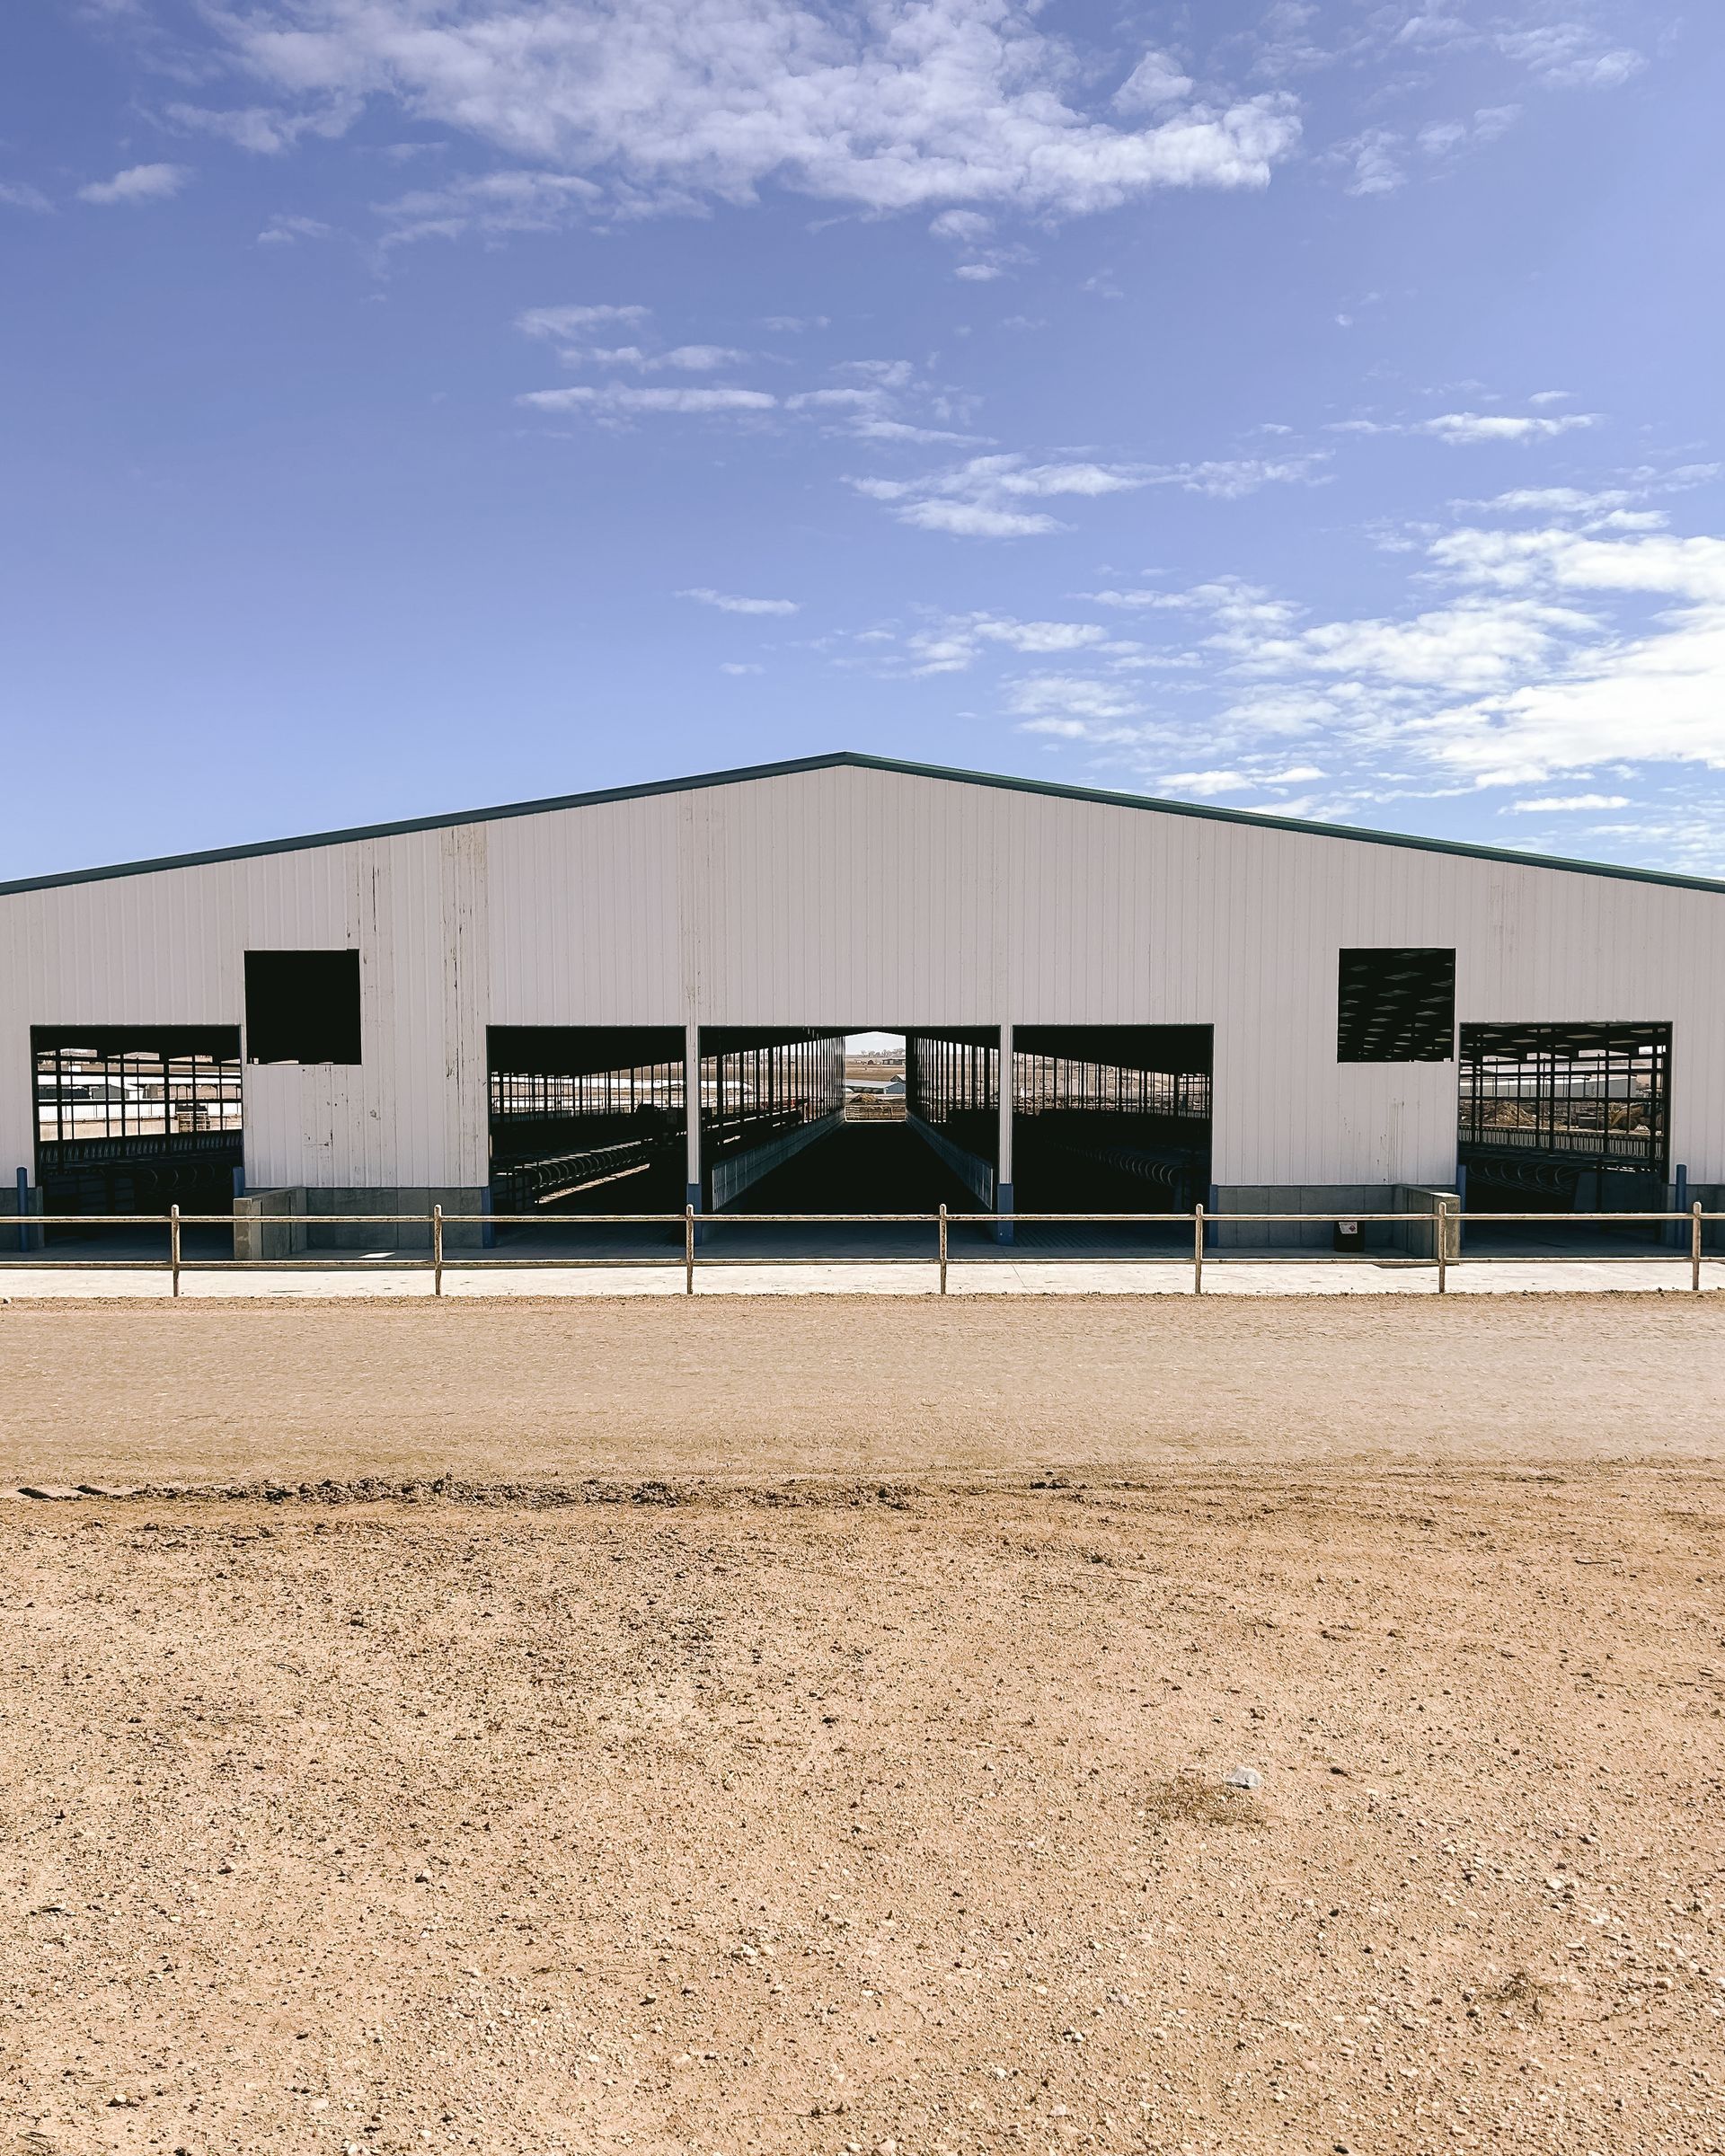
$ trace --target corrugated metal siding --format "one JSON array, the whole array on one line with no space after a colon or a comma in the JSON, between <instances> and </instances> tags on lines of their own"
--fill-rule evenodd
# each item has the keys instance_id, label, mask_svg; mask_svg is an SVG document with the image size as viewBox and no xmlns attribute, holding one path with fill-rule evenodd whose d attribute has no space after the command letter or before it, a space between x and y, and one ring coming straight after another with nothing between
<instances>
[{"instance_id":1,"label":"corrugated metal siding","mask_svg":"<svg viewBox=\"0 0 1725 2156\"><path fill-rule=\"evenodd\" d=\"M256 1184L469 1185L484 1180L486 1024L876 1024L1211 1022L1216 1030L1215 1178L1224 1183L1356 1183L1442 1180L1454 1170L1455 1065L1337 1065L1335 953L1343 944L1455 944L1461 1020L1658 1020L1675 1025L1674 1153L1698 1180L1725 1180L1725 1017L1713 987L1725 966L1725 900L1712 894L843 765L0 897L0 1171L31 1159L27 1029L31 1023L238 1021L244 949L355 943L361 950L367 1062L357 1070L247 1069L248 1174Z\"/></svg>"}]
</instances>

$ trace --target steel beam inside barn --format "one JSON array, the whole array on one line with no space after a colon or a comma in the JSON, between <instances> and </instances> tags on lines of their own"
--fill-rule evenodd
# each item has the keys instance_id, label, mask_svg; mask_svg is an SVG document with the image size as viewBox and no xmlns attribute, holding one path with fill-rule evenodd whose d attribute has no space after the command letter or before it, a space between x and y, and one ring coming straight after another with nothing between
<instances>
[{"instance_id":1,"label":"steel beam inside barn","mask_svg":"<svg viewBox=\"0 0 1725 2156\"><path fill-rule=\"evenodd\" d=\"M0 1211L40 1212L46 1194L151 1208L170 1186L229 1198L236 1239L273 1220L294 1244L388 1245L354 1216L377 1211L588 1213L651 1192L654 1211L763 1209L783 1177L813 1193L843 1160L841 1025L903 1030L908 1160L981 1211L1181 1210L1202 1194L1225 1246L1264 1240L1240 1214L1421 1209L1467 1177L1481 1199L1535 1186L1557 1207L1632 1190L1712 1197L1725 1184L1725 888L1712 881L837 754L781 764L0 885Z\"/></svg>"}]
</instances>

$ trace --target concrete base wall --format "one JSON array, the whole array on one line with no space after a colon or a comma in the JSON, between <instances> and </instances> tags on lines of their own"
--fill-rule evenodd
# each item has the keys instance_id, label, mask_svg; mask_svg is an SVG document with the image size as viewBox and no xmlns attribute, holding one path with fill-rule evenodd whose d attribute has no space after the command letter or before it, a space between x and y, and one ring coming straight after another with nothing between
<instances>
[{"instance_id":1,"label":"concrete base wall","mask_svg":"<svg viewBox=\"0 0 1725 2156\"><path fill-rule=\"evenodd\" d=\"M288 1188L249 1194L235 1202L235 1253L261 1259L300 1254L322 1249L352 1251L430 1251L431 1234L429 1218L433 1205L441 1205L447 1214L476 1215L489 1211L489 1192L482 1187ZM443 1239L446 1251L482 1247L485 1231L478 1218L447 1223ZM427 1215L427 1222L367 1222L345 1216L373 1214Z\"/></svg>"},{"instance_id":2,"label":"concrete base wall","mask_svg":"<svg viewBox=\"0 0 1725 2156\"><path fill-rule=\"evenodd\" d=\"M995 1211L995 1170L994 1164L956 1145L922 1118L907 1113L906 1122L978 1198L985 1212Z\"/></svg>"},{"instance_id":3,"label":"concrete base wall","mask_svg":"<svg viewBox=\"0 0 1725 2156\"><path fill-rule=\"evenodd\" d=\"M303 1255L308 1247L305 1193L301 1188L252 1192L234 1199L234 1258L242 1261L261 1262Z\"/></svg>"},{"instance_id":4,"label":"concrete base wall","mask_svg":"<svg viewBox=\"0 0 1725 2156\"><path fill-rule=\"evenodd\" d=\"M845 1118L836 1112L799 1127L762 1144L715 1162L711 1172L712 1210L720 1210L753 1184L815 1142L834 1131Z\"/></svg>"},{"instance_id":5,"label":"concrete base wall","mask_svg":"<svg viewBox=\"0 0 1725 2156\"><path fill-rule=\"evenodd\" d=\"M1435 1187L1393 1185L1219 1186L1214 1193L1215 1232L1211 1247L1219 1250L1257 1249L1334 1250L1334 1222L1291 1223L1232 1223L1227 1215L1241 1213L1311 1213L1350 1217L1380 1213L1413 1215L1407 1222L1366 1222L1360 1230L1363 1248L1431 1259L1435 1258L1435 1232L1430 1220L1441 1195L1454 1212L1460 1203L1455 1191ZM1459 1255L1459 1231L1453 1223L1448 1230L1449 1257Z\"/></svg>"},{"instance_id":6,"label":"concrete base wall","mask_svg":"<svg viewBox=\"0 0 1725 2156\"><path fill-rule=\"evenodd\" d=\"M1451 1216L1445 1227L1446 1259L1461 1256L1462 1229L1456 1215L1460 1208L1459 1192L1453 1188L1438 1186L1395 1186L1393 1209L1414 1215L1405 1228L1393 1227L1393 1247L1410 1256L1435 1260L1438 1238L1434 1217L1440 1199L1444 1201Z\"/></svg>"}]
</instances>

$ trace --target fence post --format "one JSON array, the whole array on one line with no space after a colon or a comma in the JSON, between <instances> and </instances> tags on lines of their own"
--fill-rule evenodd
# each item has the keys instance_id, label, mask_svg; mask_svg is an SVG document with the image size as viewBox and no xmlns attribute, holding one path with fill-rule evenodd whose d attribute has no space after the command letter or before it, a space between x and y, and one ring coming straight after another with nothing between
<instances>
[{"instance_id":1,"label":"fence post","mask_svg":"<svg viewBox=\"0 0 1725 2156\"><path fill-rule=\"evenodd\" d=\"M939 1207L938 1232L939 1292L943 1296L948 1293L948 1209L943 1202Z\"/></svg>"},{"instance_id":2,"label":"fence post","mask_svg":"<svg viewBox=\"0 0 1725 2156\"><path fill-rule=\"evenodd\" d=\"M1691 1209L1691 1225L1690 1246L1692 1291L1699 1293L1703 1237L1703 1206L1701 1201L1695 1201Z\"/></svg>"},{"instance_id":3,"label":"fence post","mask_svg":"<svg viewBox=\"0 0 1725 2156\"><path fill-rule=\"evenodd\" d=\"M181 1251L180 1207L176 1203L171 1206L169 1222L170 1261L172 1296L179 1297L181 1294Z\"/></svg>"},{"instance_id":4,"label":"fence post","mask_svg":"<svg viewBox=\"0 0 1725 2156\"><path fill-rule=\"evenodd\" d=\"M1447 1209L1446 1201L1440 1197L1436 1203L1434 1226L1438 1274L1438 1292L1442 1294L1446 1293L1447 1233Z\"/></svg>"},{"instance_id":5,"label":"fence post","mask_svg":"<svg viewBox=\"0 0 1725 2156\"><path fill-rule=\"evenodd\" d=\"M443 1208L439 1203L434 1204L431 1219L431 1247L434 1278L434 1294L440 1298L443 1294L444 1241L444 1225Z\"/></svg>"},{"instance_id":6,"label":"fence post","mask_svg":"<svg viewBox=\"0 0 1725 2156\"><path fill-rule=\"evenodd\" d=\"M1203 1291L1203 1266L1205 1234L1205 1209L1200 1202L1194 1208L1194 1294L1200 1294Z\"/></svg>"},{"instance_id":7,"label":"fence post","mask_svg":"<svg viewBox=\"0 0 1725 2156\"><path fill-rule=\"evenodd\" d=\"M685 1252L686 1294L692 1296L694 1292L695 1214L693 1205L686 1205L685 1210Z\"/></svg>"}]
</instances>

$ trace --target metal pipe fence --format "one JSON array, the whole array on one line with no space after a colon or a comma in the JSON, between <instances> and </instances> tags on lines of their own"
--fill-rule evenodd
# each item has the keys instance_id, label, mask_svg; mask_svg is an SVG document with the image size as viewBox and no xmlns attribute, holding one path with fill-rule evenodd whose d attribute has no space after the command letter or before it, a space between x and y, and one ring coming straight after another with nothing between
<instances>
[{"instance_id":1,"label":"metal pipe fence","mask_svg":"<svg viewBox=\"0 0 1725 2156\"><path fill-rule=\"evenodd\" d=\"M698 1214L692 1206L678 1213L590 1214L455 1214L435 1205L429 1213L257 1215L244 1222L248 1230L264 1236L304 1229L313 1216L331 1225L411 1227L426 1231L425 1252L340 1252L257 1258L186 1256L183 1237L187 1227L235 1228L232 1214L188 1214L174 1206L164 1215L18 1215L19 1253L0 1252L0 1268L30 1266L33 1237L48 1228L162 1228L167 1236L165 1256L77 1257L66 1262L77 1270L168 1271L177 1297L186 1273L349 1269L428 1271L440 1297L448 1267L447 1232L452 1226L480 1231L519 1225L574 1231L632 1226L679 1231L681 1250L668 1253L500 1254L464 1245L459 1263L476 1271L681 1268L686 1294L694 1294L697 1268L853 1265L935 1268L940 1294L948 1294L952 1227L1108 1226L1190 1230L1190 1249L1128 1253L1036 1250L1027 1259L1037 1264L1119 1263L1190 1268L1193 1294L1203 1294L1206 1263L1295 1263L1392 1265L1435 1270L1438 1293L1447 1293L1449 1274L1458 1267L1522 1262L1544 1264L1659 1262L1664 1251L1460 1254L1459 1229L1466 1224L1671 1227L1687 1229L1667 1261L1688 1263L1690 1291L1700 1293L1704 1227L1725 1218L1696 1203L1685 1210L1561 1214L1467 1211L1441 1203L1430 1211L1387 1213L1210 1213L1200 1204L1189 1212L1138 1213L967 1212L900 1213ZM714 1228L790 1226L923 1226L934 1232L933 1253L754 1253L723 1256L702 1248L702 1237ZM1431 1239L1431 1256L1381 1249L1238 1250L1225 1256L1209 1239L1221 1226L1325 1226L1352 1229L1384 1225Z\"/></svg>"}]
</instances>

